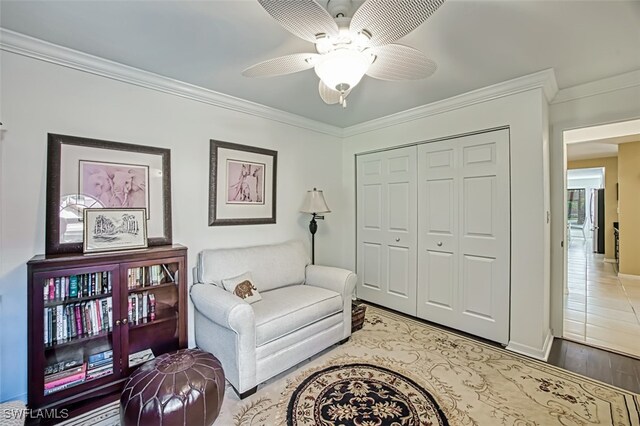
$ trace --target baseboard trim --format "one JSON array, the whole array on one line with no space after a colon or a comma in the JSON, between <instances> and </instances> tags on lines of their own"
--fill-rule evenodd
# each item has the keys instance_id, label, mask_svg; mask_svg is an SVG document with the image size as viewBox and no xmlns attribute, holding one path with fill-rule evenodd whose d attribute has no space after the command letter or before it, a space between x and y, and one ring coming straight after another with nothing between
<instances>
[{"instance_id":1,"label":"baseboard trim","mask_svg":"<svg viewBox=\"0 0 640 426\"><path fill-rule=\"evenodd\" d=\"M536 348L526 345L511 341L509 343L506 348L506 349L519 354L523 355L546 362L548 359L549 355L552 345L554 337L552 334L550 329L547 329L546 336L542 348Z\"/></svg>"},{"instance_id":2,"label":"baseboard trim","mask_svg":"<svg viewBox=\"0 0 640 426\"><path fill-rule=\"evenodd\" d=\"M633 280L640 280L640 275L635 275L618 273L617 277L621 278Z\"/></svg>"},{"instance_id":3,"label":"baseboard trim","mask_svg":"<svg viewBox=\"0 0 640 426\"><path fill-rule=\"evenodd\" d=\"M616 259L604 258L604 262L606 263L610 263L613 264L617 263Z\"/></svg>"}]
</instances>

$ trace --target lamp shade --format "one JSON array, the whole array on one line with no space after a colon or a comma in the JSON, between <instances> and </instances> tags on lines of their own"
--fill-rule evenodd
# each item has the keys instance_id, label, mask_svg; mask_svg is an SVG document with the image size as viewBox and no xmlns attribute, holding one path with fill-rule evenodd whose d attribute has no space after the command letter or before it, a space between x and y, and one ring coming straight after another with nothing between
<instances>
[{"instance_id":1,"label":"lamp shade","mask_svg":"<svg viewBox=\"0 0 640 426\"><path fill-rule=\"evenodd\" d=\"M315 188L307 192L303 205L300 211L304 213L308 213L312 214L317 213L327 213L331 212L325 201L322 190L318 190Z\"/></svg>"},{"instance_id":2,"label":"lamp shade","mask_svg":"<svg viewBox=\"0 0 640 426\"><path fill-rule=\"evenodd\" d=\"M318 76L329 88L339 91L355 87L367 71L371 63L369 56L361 52L344 49L339 49L322 56L321 60L315 67L315 71Z\"/></svg>"}]
</instances>

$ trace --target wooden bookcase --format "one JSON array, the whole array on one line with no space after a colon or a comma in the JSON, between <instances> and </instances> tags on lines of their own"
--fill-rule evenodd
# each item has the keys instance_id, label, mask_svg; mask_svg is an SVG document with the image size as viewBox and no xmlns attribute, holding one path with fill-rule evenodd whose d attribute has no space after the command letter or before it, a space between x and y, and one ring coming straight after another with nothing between
<instances>
[{"instance_id":1,"label":"wooden bookcase","mask_svg":"<svg viewBox=\"0 0 640 426\"><path fill-rule=\"evenodd\" d=\"M174 245L138 250L86 255L35 256L28 263L28 403L29 409L66 409L74 416L118 397L126 380L136 367L129 367L129 355L150 348L155 356L168 352L187 347L187 247ZM137 314L131 310L135 298Z\"/></svg>"}]
</instances>

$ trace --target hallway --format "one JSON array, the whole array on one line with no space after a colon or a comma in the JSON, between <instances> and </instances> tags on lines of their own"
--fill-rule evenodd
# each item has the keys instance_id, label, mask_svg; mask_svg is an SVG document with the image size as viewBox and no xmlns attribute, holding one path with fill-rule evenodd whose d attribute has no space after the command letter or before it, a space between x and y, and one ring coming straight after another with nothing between
<instances>
[{"instance_id":1,"label":"hallway","mask_svg":"<svg viewBox=\"0 0 640 426\"><path fill-rule=\"evenodd\" d=\"M569 241L568 258L568 293L565 291L564 320L564 338L634 356L640 359L640 280L618 279L613 264L603 262L604 255L592 253L591 240L574 237Z\"/></svg>"}]
</instances>

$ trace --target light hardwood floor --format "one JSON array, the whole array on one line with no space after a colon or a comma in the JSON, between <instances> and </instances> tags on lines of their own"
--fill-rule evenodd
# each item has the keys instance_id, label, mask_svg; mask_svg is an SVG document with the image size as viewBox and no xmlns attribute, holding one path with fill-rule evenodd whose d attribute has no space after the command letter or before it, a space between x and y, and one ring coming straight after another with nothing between
<instances>
[{"instance_id":1,"label":"light hardwood floor","mask_svg":"<svg viewBox=\"0 0 640 426\"><path fill-rule=\"evenodd\" d=\"M640 359L640 280L619 279L612 263L604 263L603 255L592 253L591 240L572 237L568 252L568 291L565 295L564 320L564 338L630 355Z\"/></svg>"}]
</instances>

